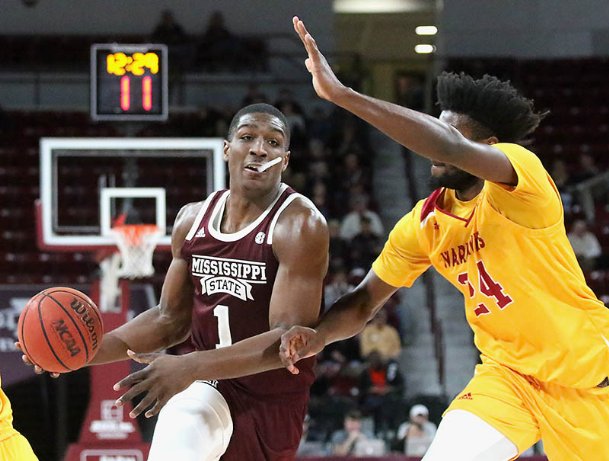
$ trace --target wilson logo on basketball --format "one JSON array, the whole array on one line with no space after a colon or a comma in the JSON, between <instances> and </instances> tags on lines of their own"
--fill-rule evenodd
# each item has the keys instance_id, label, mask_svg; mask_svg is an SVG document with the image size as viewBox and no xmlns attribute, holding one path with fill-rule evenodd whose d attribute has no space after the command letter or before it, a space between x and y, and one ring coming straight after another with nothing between
<instances>
[{"instance_id":1,"label":"wilson logo on basketball","mask_svg":"<svg viewBox=\"0 0 609 461\"><path fill-rule=\"evenodd\" d=\"M91 340L91 346L92 350L96 350L98 346L98 340L95 321L90 315L85 305L81 301L76 298L74 298L70 304L70 306L75 313L79 315L87 329L89 333Z\"/></svg>"},{"instance_id":2,"label":"wilson logo on basketball","mask_svg":"<svg viewBox=\"0 0 609 461\"><path fill-rule=\"evenodd\" d=\"M68 327L65 323L63 319L52 321L52 327L59 337L72 357L73 357L80 353L81 349L77 346L73 336Z\"/></svg>"}]
</instances>

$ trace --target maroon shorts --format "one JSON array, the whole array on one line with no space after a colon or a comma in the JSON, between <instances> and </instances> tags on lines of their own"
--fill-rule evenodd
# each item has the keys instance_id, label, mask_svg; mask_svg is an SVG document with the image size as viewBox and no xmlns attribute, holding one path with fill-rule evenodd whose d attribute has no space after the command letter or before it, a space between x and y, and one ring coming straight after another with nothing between
<instances>
[{"instance_id":1,"label":"maroon shorts","mask_svg":"<svg viewBox=\"0 0 609 461\"><path fill-rule=\"evenodd\" d=\"M221 461L290 461L294 460L303 430L303 421L307 411L308 395L299 395L292 399L278 400L267 400L254 397L240 390L226 381L219 381L218 389L226 400L230 409L233 423L233 433L225 454L221 457Z\"/></svg>"}]
</instances>

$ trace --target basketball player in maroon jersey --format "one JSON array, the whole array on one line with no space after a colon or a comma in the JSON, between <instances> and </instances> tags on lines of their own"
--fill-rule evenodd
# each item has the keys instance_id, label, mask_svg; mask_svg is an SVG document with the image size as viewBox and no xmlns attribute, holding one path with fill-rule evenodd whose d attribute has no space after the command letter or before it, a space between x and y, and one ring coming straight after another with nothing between
<instances>
[{"instance_id":1,"label":"basketball player in maroon jersey","mask_svg":"<svg viewBox=\"0 0 609 461\"><path fill-rule=\"evenodd\" d=\"M93 363L104 363L132 358L149 366L116 383L115 390L131 388L119 398L118 405L142 393L144 397L129 415L135 417L145 410L148 418L160 412L148 461L205 461L222 459L228 461L293 460L299 443L308 401L309 388L314 378L311 360L300 367L301 373L297 378L284 369L277 353L281 335L293 325L314 325L319 315L324 277L327 269L329 238L325 219L311 202L281 182L281 174L288 165L290 132L284 114L268 104L256 104L240 109L231 122L223 150L230 176L230 189L211 194L205 201L186 205L177 216L172 237L173 259L166 275L159 305L143 313L105 336ZM183 342L190 335L197 351L181 356L164 355L155 352ZM261 173L258 169L277 160L281 160Z\"/></svg>"}]
</instances>

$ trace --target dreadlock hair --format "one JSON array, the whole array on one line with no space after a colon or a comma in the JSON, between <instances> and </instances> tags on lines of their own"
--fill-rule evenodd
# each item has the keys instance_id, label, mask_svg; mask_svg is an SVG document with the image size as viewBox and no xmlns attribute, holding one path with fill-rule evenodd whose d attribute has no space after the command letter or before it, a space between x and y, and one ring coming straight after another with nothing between
<instances>
[{"instance_id":1,"label":"dreadlock hair","mask_svg":"<svg viewBox=\"0 0 609 461\"><path fill-rule=\"evenodd\" d=\"M524 98L508 81L501 81L496 77L486 74L481 79L476 79L462 72L460 74L444 72L438 77L437 91L438 103L443 111L450 111L468 116L473 122L471 128L476 139L483 139L494 135L502 142L519 142L535 130L547 112L535 112L532 100Z\"/></svg>"},{"instance_id":2,"label":"dreadlock hair","mask_svg":"<svg viewBox=\"0 0 609 461\"><path fill-rule=\"evenodd\" d=\"M288 122L284 114L278 109L270 104L262 103L255 103L241 108L233 117L230 123L227 136L227 139L232 139L242 116L252 113L266 113L279 119L283 126L286 139L286 144L285 149L288 150L291 136Z\"/></svg>"}]
</instances>

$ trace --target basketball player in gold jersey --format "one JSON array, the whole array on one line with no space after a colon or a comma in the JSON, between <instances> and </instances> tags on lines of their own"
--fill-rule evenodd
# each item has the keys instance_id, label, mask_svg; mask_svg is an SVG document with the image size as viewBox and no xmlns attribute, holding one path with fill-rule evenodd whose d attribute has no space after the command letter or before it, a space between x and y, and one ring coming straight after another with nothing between
<instances>
[{"instance_id":1,"label":"basketball player in gold jersey","mask_svg":"<svg viewBox=\"0 0 609 461\"><path fill-rule=\"evenodd\" d=\"M13 419L11 405L6 395L0 387L0 460L5 461L36 461L38 460L26 438L21 435L18 431L13 428L12 421Z\"/></svg>"},{"instance_id":2,"label":"basketball player in gold jersey","mask_svg":"<svg viewBox=\"0 0 609 461\"><path fill-rule=\"evenodd\" d=\"M487 75L478 81L466 75L442 74L438 81L438 97L442 112L439 119L357 93L343 85L336 77L302 22L294 17L294 26L309 53L306 63L318 95L359 116L401 144L432 161L431 178L437 189L396 224L383 250L362 283L336 302L315 329L295 327L283 335L280 354L288 370L298 374L296 361L319 352L326 344L356 335L399 287L408 286L431 265L463 294L467 318L482 358L471 381L450 405L424 461L502 461L512 460L541 438L550 461L609 460L609 312L588 287L565 234L562 205L555 185L535 154L516 144L537 127L542 115L508 83Z\"/></svg>"}]
</instances>

